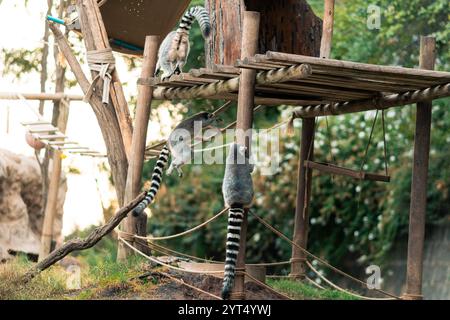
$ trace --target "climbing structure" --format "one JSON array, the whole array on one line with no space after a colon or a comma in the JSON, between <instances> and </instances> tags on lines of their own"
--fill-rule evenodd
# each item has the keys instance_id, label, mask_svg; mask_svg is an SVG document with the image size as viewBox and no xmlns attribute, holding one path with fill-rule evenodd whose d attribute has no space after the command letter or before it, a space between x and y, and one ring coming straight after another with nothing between
<instances>
[{"instance_id":1,"label":"climbing structure","mask_svg":"<svg viewBox=\"0 0 450 320\"><path fill-rule=\"evenodd\" d=\"M332 35L334 1L325 1L325 10L322 42L316 37L310 41L315 44L305 48L299 40L305 31L320 36L319 22L313 17L309 17L296 33L290 33L291 39L283 39L287 43L294 43L289 48L290 53L266 50L271 43L260 41L260 19L264 19L261 30L282 27L274 20L267 20L254 11L225 12L230 16L242 18L239 35L240 50L235 50L222 61L236 61L233 65L213 64L217 59L209 59L209 67L190 71L163 81L152 77L155 67L159 36L164 36L171 27L145 31L157 36L147 37L144 46L144 63L139 84L136 122L133 129L117 74L112 66L110 33L114 33L114 39L123 40L120 33L104 27L102 17L104 13L107 18L106 7L118 2L105 1L103 13L94 0L77 0L77 8L81 31L84 37L89 57L98 57L90 60L93 79L98 78L99 70L108 71L102 73L89 100L97 116L104 137L120 203L129 202L139 191L151 99L194 99L203 98L238 101L236 128L245 131L253 126L254 104L275 105L296 105L292 116L303 120L299 164L294 234L293 240L287 239L292 243L291 277L303 279L308 266L307 255L308 215L313 164L315 117L335 115L388 108L418 102L417 115L408 254L407 286L405 298L421 298L421 283L425 218L426 188L430 134L431 100L443 97L450 96L450 73L397 67L382 66L329 59ZM119 256L123 258L133 250L144 254L149 249L139 241L144 236L146 217L128 217L123 226L121 235L127 235L126 239L122 238ZM90 93L91 83L82 72L78 62L72 54L67 40L56 26L51 25L60 47L85 94ZM233 298L240 299L246 298L244 288L247 211L242 225L240 249L237 261L237 272ZM421 49L421 69L434 69L434 38L422 38ZM172 27L186 7L186 1L177 1L170 22ZM103 105L105 73L111 80L108 88L111 104ZM237 134L237 143L250 147L250 140ZM130 11L115 15L117 24L130 20L124 18ZM244 1L247 11L259 6L254 1ZM207 49L221 51L220 43ZM160 15L165 6L154 8ZM294 5L292 1L284 0L279 2ZM133 17L140 17L141 12L134 12ZM213 36L213 43L222 41ZM294 11L285 15L296 16ZM214 12L214 6L210 6L210 11ZM306 26L311 30L300 30ZM207 1L211 4L221 1ZM307 5L305 1L301 1L302 6ZM157 153L150 148L152 155Z\"/></svg>"}]
</instances>

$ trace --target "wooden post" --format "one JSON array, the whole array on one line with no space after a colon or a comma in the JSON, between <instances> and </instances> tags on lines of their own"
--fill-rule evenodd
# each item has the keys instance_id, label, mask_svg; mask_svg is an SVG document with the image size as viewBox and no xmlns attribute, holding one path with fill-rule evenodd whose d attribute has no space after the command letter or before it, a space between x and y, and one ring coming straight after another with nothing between
<instances>
[{"instance_id":1,"label":"wooden post","mask_svg":"<svg viewBox=\"0 0 450 320\"><path fill-rule=\"evenodd\" d=\"M406 292L404 296L407 299L422 299L423 250L424 246L425 225L427 197L427 183L430 141L431 118L432 101L417 103L416 124L414 146L414 154L412 176L409 229L407 266L406 287ZM420 42L420 68L425 69L434 69L436 44L434 37L421 37Z\"/></svg>"},{"instance_id":2,"label":"wooden post","mask_svg":"<svg viewBox=\"0 0 450 320\"><path fill-rule=\"evenodd\" d=\"M320 52L320 57L328 59L330 56L331 51L332 41L334 22L334 10L335 0L325 0L324 7L324 14L322 34Z\"/></svg>"},{"instance_id":3,"label":"wooden post","mask_svg":"<svg viewBox=\"0 0 450 320\"><path fill-rule=\"evenodd\" d=\"M251 130L253 122L254 94L256 75L256 71L249 69L242 69L240 77L238 100L236 130L237 130L236 139L237 143L246 146L248 155L250 156L251 136L242 134L244 132ZM259 12L245 11L243 17L243 29L241 53L241 59L252 56L258 53L258 40L260 16ZM246 210L244 216L241 228L240 244L239 253L237 259L235 284L231 296L232 299L245 299L244 282L244 275L238 271L245 270L246 241L247 227L247 220L248 210Z\"/></svg>"},{"instance_id":4,"label":"wooden post","mask_svg":"<svg viewBox=\"0 0 450 320\"><path fill-rule=\"evenodd\" d=\"M47 198L46 205L44 213L44 217L42 233L41 238L41 243L38 260L40 261L46 257L50 253L51 249L51 243L53 236L53 228L54 220L56 213L56 209L61 173L61 153L58 151L54 151L52 159L52 171L49 185Z\"/></svg>"},{"instance_id":5,"label":"wooden post","mask_svg":"<svg viewBox=\"0 0 450 320\"><path fill-rule=\"evenodd\" d=\"M56 208L61 177L62 165L61 152L54 150L52 158L52 168L47 197L44 214L44 218L41 239L41 244L38 259L40 261L46 257L51 251L51 244L53 237L53 227L56 214ZM56 125L61 132L65 134L67 123L69 109L66 106L59 109L59 115L56 121Z\"/></svg>"},{"instance_id":6,"label":"wooden post","mask_svg":"<svg viewBox=\"0 0 450 320\"><path fill-rule=\"evenodd\" d=\"M141 186L141 178L143 165L148 125L151 109L153 87L138 85L138 91L135 122L135 128L133 134L131 148L131 156L129 160L125 193L124 202L127 203L136 197L139 193ZM159 36L147 36L145 42L141 78L148 78L153 76L156 67L159 42ZM124 221L122 225L124 231L135 235L146 236L147 217L144 212L142 216L136 217L129 215ZM129 248L119 241L118 246L118 260L123 260L132 253L130 248ZM148 251L146 246L143 246L136 242L135 246L140 250L144 252Z\"/></svg>"},{"instance_id":7,"label":"wooden post","mask_svg":"<svg viewBox=\"0 0 450 320\"><path fill-rule=\"evenodd\" d=\"M293 241L298 245L306 249L307 245L309 225L309 207L311 195L311 186L312 174L311 169L304 166L305 161L314 159L314 154L315 118L303 119L302 126L298 167L297 191L294 228ZM334 19L334 0L326 0L324 6L324 14L320 53L320 58L329 58L331 50ZM293 245L291 259L291 269L290 278L303 280L305 275L306 267L306 256L304 252L297 247Z\"/></svg>"},{"instance_id":8,"label":"wooden post","mask_svg":"<svg viewBox=\"0 0 450 320\"><path fill-rule=\"evenodd\" d=\"M312 170L304 166L305 161L313 159L315 125L315 118L309 118L307 119L303 119L300 144L300 153L298 167L297 191L293 240L295 243L303 248L307 247L308 232L309 226L309 208L311 188ZM292 248L291 265L291 270L290 277L297 279L303 279L304 277L306 266L306 256L304 252L294 245Z\"/></svg>"}]
</instances>

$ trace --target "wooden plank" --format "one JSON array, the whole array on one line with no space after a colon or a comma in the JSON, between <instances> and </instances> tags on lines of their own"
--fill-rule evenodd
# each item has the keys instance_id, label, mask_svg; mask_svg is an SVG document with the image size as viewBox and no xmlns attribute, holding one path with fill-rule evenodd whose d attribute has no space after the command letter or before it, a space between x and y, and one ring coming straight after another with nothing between
<instances>
[{"instance_id":1,"label":"wooden plank","mask_svg":"<svg viewBox=\"0 0 450 320\"><path fill-rule=\"evenodd\" d=\"M371 75L377 74L385 76L395 76L406 79L408 78L421 79L427 81L435 81L438 83L445 83L450 81L450 72L435 71L407 68L395 66L385 66L361 63L330 59L324 59L306 56L283 53L268 51L265 56L270 60L283 61L295 63L305 63L313 66L319 66L327 68L337 68L343 70L359 71L366 72Z\"/></svg>"},{"instance_id":2,"label":"wooden plank","mask_svg":"<svg viewBox=\"0 0 450 320\"><path fill-rule=\"evenodd\" d=\"M367 180L385 182L390 182L390 177L385 175L373 173L369 173L364 171L360 171L342 167L335 165L327 163L318 162L310 161L305 161L304 164L305 167L317 170L323 172L335 175L339 175L346 176L356 179L361 180Z\"/></svg>"},{"instance_id":3,"label":"wooden plank","mask_svg":"<svg viewBox=\"0 0 450 320\"><path fill-rule=\"evenodd\" d=\"M255 71L251 70L243 70L240 75L237 114L236 126L237 132L246 132L253 127L253 117L255 85L257 76ZM259 12L245 11L243 19L243 31L241 47L241 56L242 58L256 54L258 49L258 36L259 32L260 16ZM236 263L236 268L245 270L246 250L247 222L248 210L245 210L241 227L240 236L240 241L239 250ZM235 277L234 287L232 291L232 299L245 299L245 276L238 272ZM236 140L238 144L246 146L246 154L250 156L251 137L237 133Z\"/></svg>"}]
</instances>

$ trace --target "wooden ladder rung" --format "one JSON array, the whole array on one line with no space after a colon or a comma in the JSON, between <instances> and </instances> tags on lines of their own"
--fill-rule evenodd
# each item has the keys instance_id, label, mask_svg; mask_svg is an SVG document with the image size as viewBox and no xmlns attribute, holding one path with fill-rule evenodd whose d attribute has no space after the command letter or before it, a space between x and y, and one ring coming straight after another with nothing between
<instances>
[{"instance_id":1,"label":"wooden ladder rung","mask_svg":"<svg viewBox=\"0 0 450 320\"><path fill-rule=\"evenodd\" d=\"M390 182L390 176L380 174L372 173L350 169L331 164L306 160L304 162L304 166L311 169L319 170L319 171L331 174L347 176L360 180L365 180L385 182Z\"/></svg>"},{"instance_id":2,"label":"wooden ladder rung","mask_svg":"<svg viewBox=\"0 0 450 320\"><path fill-rule=\"evenodd\" d=\"M56 148L59 150L87 150L90 148L79 146L61 146Z\"/></svg>"},{"instance_id":3,"label":"wooden ladder rung","mask_svg":"<svg viewBox=\"0 0 450 320\"><path fill-rule=\"evenodd\" d=\"M66 139L67 137L63 134L48 134L46 135L37 135L37 138L41 140L45 140L62 139Z\"/></svg>"},{"instance_id":4,"label":"wooden ladder rung","mask_svg":"<svg viewBox=\"0 0 450 320\"><path fill-rule=\"evenodd\" d=\"M54 132L58 131L58 129L53 127L54 128L37 128L35 129L31 128L27 130L31 133L47 133Z\"/></svg>"},{"instance_id":5,"label":"wooden ladder rung","mask_svg":"<svg viewBox=\"0 0 450 320\"><path fill-rule=\"evenodd\" d=\"M48 145L60 146L61 145L78 145L78 142L68 141L52 141L48 142Z\"/></svg>"},{"instance_id":6,"label":"wooden ladder rung","mask_svg":"<svg viewBox=\"0 0 450 320\"><path fill-rule=\"evenodd\" d=\"M52 125L52 123L47 121L35 121L33 122L22 122L20 123L25 126L29 126L46 125Z\"/></svg>"}]
</instances>

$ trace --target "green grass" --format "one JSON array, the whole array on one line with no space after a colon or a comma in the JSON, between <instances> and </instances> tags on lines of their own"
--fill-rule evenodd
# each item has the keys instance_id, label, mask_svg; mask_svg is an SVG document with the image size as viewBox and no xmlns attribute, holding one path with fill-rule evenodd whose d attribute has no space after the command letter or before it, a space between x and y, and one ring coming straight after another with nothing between
<instances>
[{"instance_id":1,"label":"green grass","mask_svg":"<svg viewBox=\"0 0 450 320\"><path fill-rule=\"evenodd\" d=\"M341 292L336 290L327 289L323 290L318 289L312 286L302 282L298 281L294 281L286 279L268 279L266 282L276 290L285 294L294 299L307 300L359 300L356 298L346 293Z\"/></svg>"},{"instance_id":2,"label":"green grass","mask_svg":"<svg viewBox=\"0 0 450 320\"><path fill-rule=\"evenodd\" d=\"M12 260L0 265L0 300L26 300L59 299L78 299L82 300L93 299L127 298L129 296L148 296L151 288L155 286L152 282L144 283L140 281L130 281L130 279L140 275L146 268L146 261L138 257L130 258L127 262L123 263L112 262L108 258L104 261L96 260L100 262L93 266L89 264L93 261L85 258L78 257L81 269L81 285L82 289L74 290L69 290L67 287L68 272L62 267L57 264L42 272L30 282L25 285L21 282L21 278L28 269L32 267L33 263L29 262L24 256L19 256Z\"/></svg>"}]
</instances>

